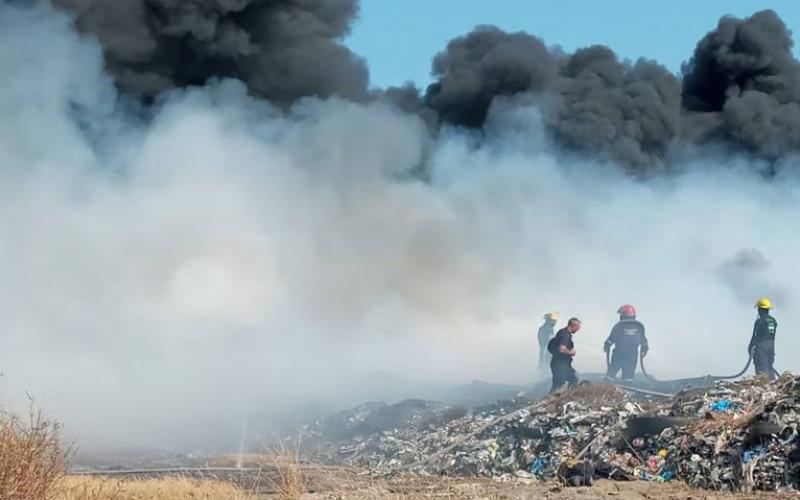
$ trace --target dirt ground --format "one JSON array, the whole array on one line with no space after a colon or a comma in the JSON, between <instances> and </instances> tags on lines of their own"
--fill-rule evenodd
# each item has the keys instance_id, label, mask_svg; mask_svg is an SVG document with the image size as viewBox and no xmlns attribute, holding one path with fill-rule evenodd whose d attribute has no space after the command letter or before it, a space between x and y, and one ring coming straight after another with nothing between
<instances>
[{"instance_id":1,"label":"dirt ground","mask_svg":"<svg viewBox=\"0 0 800 500\"><path fill-rule=\"evenodd\" d=\"M483 479L462 479L410 476L378 478L352 471L329 470L306 475L306 484L311 491L296 497L305 500L410 500L437 499L469 500L542 499L586 499L603 498L626 500L640 499L667 500L702 500L764 498L800 498L800 494L794 492L781 494L776 493L733 494L690 489L677 482L662 484L639 481L619 482L600 480L591 487L567 488L556 482L541 483L523 480L514 480L506 482ZM262 493L264 499L278 500L293 496L282 492Z\"/></svg>"},{"instance_id":2,"label":"dirt ground","mask_svg":"<svg viewBox=\"0 0 800 500\"><path fill-rule=\"evenodd\" d=\"M618 500L695 500L800 498L798 492L735 494L690 489L677 482L662 484L637 481L629 482L598 481L591 487L567 488L554 481L542 483L520 479L505 481L435 477L406 476L380 477L345 469L324 468L320 469L306 469L299 473L257 471L244 474L202 479L181 475L138 475L134 477L86 477L76 476L67 478L63 494L55 497L59 500L179 500L185 499L224 500L430 500L435 499L458 500L508 500L561 499L584 500L603 498Z\"/></svg>"},{"instance_id":3,"label":"dirt ground","mask_svg":"<svg viewBox=\"0 0 800 500\"><path fill-rule=\"evenodd\" d=\"M641 481L624 482L600 480L590 487L565 487L556 481L540 482L528 479L513 479L506 481L477 478L457 478L405 475L384 476L347 468L291 463L277 464L273 459L272 463L248 463L244 469L228 468L227 460L215 465L225 468L199 473L203 469L186 469L182 471L166 469L138 472L132 475L112 473L89 479L90 490L113 490L134 493L107 497L117 500L168 500L200 498L210 500L423 500L433 499L464 500L588 499L605 498L616 500L695 500L800 498L799 492L735 494L692 489L677 481L666 483L653 483ZM226 484L236 489L225 496L218 494ZM93 500L104 496L86 496ZM80 498L74 495L65 499Z\"/></svg>"},{"instance_id":4,"label":"dirt ground","mask_svg":"<svg viewBox=\"0 0 800 500\"><path fill-rule=\"evenodd\" d=\"M564 488L555 483L533 484L507 483L495 483L479 481L452 481L440 480L435 482L425 482L423 486L417 481L398 482L378 484L368 487L322 493L311 494L301 497L310 500L371 500L376 499L399 500L446 499L488 500L517 499L580 499L607 498L625 500L641 499L668 500L755 498L781 498L779 494L737 495L691 490L677 484L651 484L642 482L620 483L601 481L592 487L572 488ZM789 497L799 498L797 494L788 494Z\"/></svg>"}]
</instances>

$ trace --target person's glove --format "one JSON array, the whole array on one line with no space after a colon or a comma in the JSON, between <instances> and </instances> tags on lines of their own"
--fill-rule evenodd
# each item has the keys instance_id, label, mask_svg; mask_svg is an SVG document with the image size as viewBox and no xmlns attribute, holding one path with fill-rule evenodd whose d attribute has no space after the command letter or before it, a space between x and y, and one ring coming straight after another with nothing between
<instances>
[{"instance_id":1,"label":"person's glove","mask_svg":"<svg viewBox=\"0 0 800 500\"><path fill-rule=\"evenodd\" d=\"M607 355L610 352L611 344L610 344L606 342L604 345L604 351Z\"/></svg>"},{"instance_id":2,"label":"person's glove","mask_svg":"<svg viewBox=\"0 0 800 500\"><path fill-rule=\"evenodd\" d=\"M749 346L748 345L747 351L748 355L752 357L754 355L755 351L755 346L751 346L753 345Z\"/></svg>"},{"instance_id":3,"label":"person's glove","mask_svg":"<svg viewBox=\"0 0 800 500\"><path fill-rule=\"evenodd\" d=\"M641 356L644 357L648 354L649 350L647 348L643 348L641 351Z\"/></svg>"}]
</instances>

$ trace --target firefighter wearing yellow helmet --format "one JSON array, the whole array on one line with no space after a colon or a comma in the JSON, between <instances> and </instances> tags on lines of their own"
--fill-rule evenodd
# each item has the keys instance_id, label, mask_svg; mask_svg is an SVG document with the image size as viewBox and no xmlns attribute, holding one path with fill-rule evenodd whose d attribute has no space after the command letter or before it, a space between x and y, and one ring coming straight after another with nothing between
<instances>
[{"instance_id":1,"label":"firefighter wearing yellow helmet","mask_svg":"<svg viewBox=\"0 0 800 500\"><path fill-rule=\"evenodd\" d=\"M758 311L758 317L755 322L752 336L748 348L748 352L752 357L757 375L765 374L772 380L775 376L775 370L773 366L775 354L774 345L777 326L777 321L769 314L773 306L769 298L761 298L756 301L755 307Z\"/></svg>"},{"instance_id":2,"label":"firefighter wearing yellow helmet","mask_svg":"<svg viewBox=\"0 0 800 500\"><path fill-rule=\"evenodd\" d=\"M548 343L555 333L554 328L559 316L557 312L549 312L544 315L544 324L541 325L538 331L539 357L539 365L540 369L544 369L549 362L551 356L547 348Z\"/></svg>"}]
</instances>

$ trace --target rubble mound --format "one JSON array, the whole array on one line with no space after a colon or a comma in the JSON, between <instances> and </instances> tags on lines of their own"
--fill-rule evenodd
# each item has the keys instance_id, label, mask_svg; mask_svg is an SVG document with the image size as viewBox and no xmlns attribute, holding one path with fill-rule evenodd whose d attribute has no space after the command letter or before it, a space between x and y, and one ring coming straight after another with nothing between
<instances>
[{"instance_id":1,"label":"rubble mound","mask_svg":"<svg viewBox=\"0 0 800 500\"><path fill-rule=\"evenodd\" d=\"M471 410L434 404L404 404L400 424L383 405L384 421L394 423L374 432L353 432L346 440L326 439L322 422L303 429L305 443L315 443L309 451L325 462L370 469L378 473L407 472L456 476L517 477L542 480L558 477L568 483L581 475L577 484L590 484L592 476L620 480L681 481L698 488L733 491L800 489L800 379L788 373L775 382L753 379L682 392L667 401L638 401L617 387L605 384L588 384L538 400L514 399Z\"/></svg>"},{"instance_id":2,"label":"rubble mound","mask_svg":"<svg viewBox=\"0 0 800 500\"><path fill-rule=\"evenodd\" d=\"M438 402L414 399L408 399L392 405L380 402L372 402L363 404L350 410L340 412L316 424L318 434L329 440L337 440L352 439L358 436L374 434L398 427L414 427L426 422L430 424L435 423L440 416L447 413L452 407Z\"/></svg>"},{"instance_id":3,"label":"rubble mound","mask_svg":"<svg viewBox=\"0 0 800 500\"><path fill-rule=\"evenodd\" d=\"M557 393L541 399L548 407L556 407L567 403L578 402L584 405L615 405L629 401L628 394L616 386L605 383L584 383L580 384L572 390Z\"/></svg>"}]
</instances>

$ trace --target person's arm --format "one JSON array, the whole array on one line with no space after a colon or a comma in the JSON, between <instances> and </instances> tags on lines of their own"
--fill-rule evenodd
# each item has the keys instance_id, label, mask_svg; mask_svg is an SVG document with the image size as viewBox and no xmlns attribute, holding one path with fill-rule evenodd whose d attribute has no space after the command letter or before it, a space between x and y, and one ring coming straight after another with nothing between
<instances>
[{"instance_id":1,"label":"person's arm","mask_svg":"<svg viewBox=\"0 0 800 500\"><path fill-rule=\"evenodd\" d=\"M616 340L617 325L615 325L612 329L609 335L604 344L604 352L608 353L613 345L615 344Z\"/></svg>"},{"instance_id":2,"label":"person's arm","mask_svg":"<svg viewBox=\"0 0 800 500\"><path fill-rule=\"evenodd\" d=\"M570 349L567 344L569 339L569 335L562 335L559 339L559 347L558 351L562 354L567 356L574 357L576 353L574 347Z\"/></svg>"},{"instance_id":3,"label":"person's arm","mask_svg":"<svg viewBox=\"0 0 800 500\"><path fill-rule=\"evenodd\" d=\"M748 347L748 354L752 356L756 341L759 331L760 323L761 319L760 318L755 321L752 335Z\"/></svg>"},{"instance_id":4,"label":"person's arm","mask_svg":"<svg viewBox=\"0 0 800 500\"><path fill-rule=\"evenodd\" d=\"M646 355L649 350L649 346L645 333L645 329L644 325L640 323L641 327L641 331L640 348L642 356Z\"/></svg>"}]
</instances>

